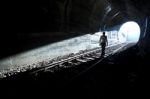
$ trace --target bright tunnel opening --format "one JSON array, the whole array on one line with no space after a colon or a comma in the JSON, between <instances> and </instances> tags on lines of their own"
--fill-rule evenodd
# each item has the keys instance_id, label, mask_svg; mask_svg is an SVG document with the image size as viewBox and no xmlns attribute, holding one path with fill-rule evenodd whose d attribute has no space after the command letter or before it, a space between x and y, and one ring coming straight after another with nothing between
<instances>
[{"instance_id":1,"label":"bright tunnel opening","mask_svg":"<svg viewBox=\"0 0 150 99\"><path fill-rule=\"evenodd\" d=\"M119 38L119 42L123 43L124 42L132 42L137 43L139 41L140 35L140 31L141 33L139 25L135 22L131 21L129 22L127 22L122 25L118 33Z\"/></svg>"}]
</instances>

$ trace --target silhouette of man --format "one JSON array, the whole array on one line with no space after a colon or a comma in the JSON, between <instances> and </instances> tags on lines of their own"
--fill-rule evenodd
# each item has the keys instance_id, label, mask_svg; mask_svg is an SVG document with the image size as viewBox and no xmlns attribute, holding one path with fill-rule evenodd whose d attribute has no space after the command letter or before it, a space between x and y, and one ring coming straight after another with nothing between
<instances>
[{"instance_id":1,"label":"silhouette of man","mask_svg":"<svg viewBox=\"0 0 150 99\"><path fill-rule=\"evenodd\" d=\"M105 53L105 52L106 45L108 45L107 35L106 37L105 32L103 32L103 34L100 38L100 45L102 49L101 56L102 57L104 57Z\"/></svg>"}]
</instances>

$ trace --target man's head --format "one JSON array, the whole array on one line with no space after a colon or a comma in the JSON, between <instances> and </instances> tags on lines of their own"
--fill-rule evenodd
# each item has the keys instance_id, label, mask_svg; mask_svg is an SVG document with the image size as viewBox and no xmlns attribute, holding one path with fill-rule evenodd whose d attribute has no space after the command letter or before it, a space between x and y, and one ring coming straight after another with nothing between
<instances>
[{"instance_id":1,"label":"man's head","mask_svg":"<svg viewBox=\"0 0 150 99\"><path fill-rule=\"evenodd\" d=\"M103 35L105 35L105 32L103 32Z\"/></svg>"}]
</instances>

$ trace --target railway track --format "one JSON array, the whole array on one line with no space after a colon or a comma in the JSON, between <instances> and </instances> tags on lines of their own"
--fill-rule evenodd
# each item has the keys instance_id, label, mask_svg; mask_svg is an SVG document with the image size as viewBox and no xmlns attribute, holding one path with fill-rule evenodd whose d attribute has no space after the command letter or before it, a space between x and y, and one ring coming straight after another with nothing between
<instances>
[{"instance_id":1,"label":"railway track","mask_svg":"<svg viewBox=\"0 0 150 99\"><path fill-rule=\"evenodd\" d=\"M32 75L36 75L40 72L42 71L47 72L54 72L59 70L60 69L64 68L68 68L82 64L96 59L100 58L101 53L101 49L100 48L96 48L94 49L93 49L89 51L85 51L72 55L71 56L66 58L67 59L63 59L52 63L49 63L35 71L31 72ZM117 50L122 48L123 47L127 45L127 43L123 43L121 44L114 45L112 46L108 46L106 49L106 53L104 57L106 57L115 52L117 52Z\"/></svg>"},{"instance_id":2,"label":"railway track","mask_svg":"<svg viewBox=\"0 0 150 99\"><path fill-rule=\"evenodd\" d=\"M29 73L29 75L31 75L35 77L36 76L42 72L50 72L52 73L61 69L68 68L80 65L81 64L86 63L93 60L101 58L100 57L101 53L101 49L102 48L98 47L93 49L82 51L78 52L80 53L74 54L70 54L66 56L59 57L53 60L53 61L51 60L40 62L40 65L34 68L28 69L21 72L22 71L18 72L14 72L3 74L4 75L6 76L4 77L15 75L19 73L25 72L28 71ZM128 44L129 43L121 43L123 44L118 44L106 47L106 49L105 53L106 53L104 57L106 57L110 55L111 54L116 53L120 49ZM32 67L34 66L29 66ZM87 68L86 66L85 68ZM1 78L3 78L2 76Z\"/></svg>"}]
</instances>

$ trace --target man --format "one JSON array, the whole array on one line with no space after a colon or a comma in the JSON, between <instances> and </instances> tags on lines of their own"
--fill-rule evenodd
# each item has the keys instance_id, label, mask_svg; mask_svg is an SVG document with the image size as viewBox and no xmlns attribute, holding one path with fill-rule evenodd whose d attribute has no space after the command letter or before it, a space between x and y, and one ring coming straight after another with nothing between
<instances>
[{"instance_id":1,"label":"man","mask_svg":"<svg viewBox=\"0 0 150 99\"><path fill-rule=\"evenodd\" d=\"M102 49L101 57L104 57L105 53L105 49L106 45L108 45L107 35L106 37L105 32L103 32L103 34L100 38L100 42L99 42Z\"/></svg>"}]
</instances>

